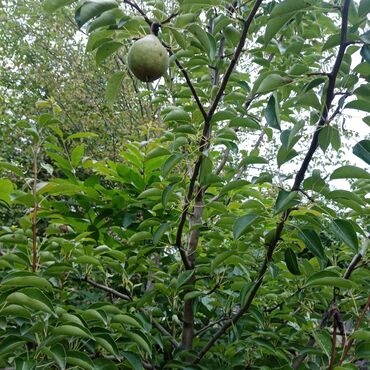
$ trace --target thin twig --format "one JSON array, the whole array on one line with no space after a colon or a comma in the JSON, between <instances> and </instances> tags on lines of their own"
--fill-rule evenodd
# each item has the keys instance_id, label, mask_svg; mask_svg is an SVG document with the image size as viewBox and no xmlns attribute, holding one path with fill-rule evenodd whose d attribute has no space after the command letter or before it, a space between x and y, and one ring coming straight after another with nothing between
<instances>
[{"instance_id":1,"label":"thin twig","mask_svg":"<svg viewBox=\"0 0 370 370\"><path fill-rule=\"evenodd\" d=\"M365 316L366 313L370 306L370 296L369 296L366 304L362 311L361 315L358 318L355 326L355 330L354 331L358 330L362 321ZM353 343L354 339L352 337L346 344L344 347L341 357L338 363L338 367L341 366L347 354Z\"/></svg>"},{"instance_id":2,"label":"thin twig","mask_svg":"<svg viewBox=\"0 0 370 370\"><path fill-rule=\"evenodd\" d=\"M91 285L95 287L103 290L117 297L125 300L131 302L132 298L129 296L125 294L121 293L114 289L102 284L98 283L91 279L87 277L85 277L85 281ZM174 348L179 348L180 346L179 344L172 336L161 324L151 317L150 318L151 322L157 329L161 334L169 338L170 341ZM146 315L148 313L143 309L139 309L140 311Z\"/></svg>"}]
</instances>

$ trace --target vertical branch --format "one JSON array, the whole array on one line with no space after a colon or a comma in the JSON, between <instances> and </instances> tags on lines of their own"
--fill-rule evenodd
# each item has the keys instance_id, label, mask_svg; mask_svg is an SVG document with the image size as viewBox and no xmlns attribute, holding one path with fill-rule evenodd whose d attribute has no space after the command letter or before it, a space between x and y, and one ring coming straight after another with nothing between
<instances>
[{"instance_id":1,"label":"vertical branch","mask_svg":"<svg viewBox=\"0 0 370 370\"><path fill-rule=\"evenodd\" d=\"M321 127L326 124L330 108L334 98L334 93L336 78L346 49L346 45L348 22L348 15L350 0L345 0L342 8L341 35L341 41L336 59L329 77L329 82L328 87L324 101L324 108L318 125L312 139L310 147L295 178L291 191L294 191L299 189L303 181L309 164L318 146L318 137ZM275 249L279 241L286 222L292 209L288 209L283 214L276 228L274 237L267 247L267 251L262 265L260 269L253 287L251 289L246 302L232 318L231 320L225 322L221 328L214 334L206 345L200 352L193 363L198 363L211 348L218 339L234 324L248 311L262 283L269 264L272 258ZM222 98L218 93L214 101Z\"/></svg>"}]
</instances>

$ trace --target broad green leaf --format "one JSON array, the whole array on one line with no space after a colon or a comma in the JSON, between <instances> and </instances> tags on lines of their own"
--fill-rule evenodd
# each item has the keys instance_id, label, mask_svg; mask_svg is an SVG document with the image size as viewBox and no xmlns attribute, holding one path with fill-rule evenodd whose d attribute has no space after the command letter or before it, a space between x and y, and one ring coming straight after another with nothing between
<instances>
[{"instance_id":1,"label":"broad green leaf","mask_svg":"<svg viewBox=\"0 0 370 370\"><path fill-rule=\"evenodd\" d=\"M260 219L260 215L252 213L247 215L246 215L239 218L235 221L233 229L233 235L234 239L238 239L241 236L248 230L250 226L254 224L256 220Z\"/></svg>"},{"instance_id":2,"label":"broad green leaf","mask_svg":"<svg viewBox=\"0 0 370 370\"><path fill-rule=\"evenodd\" d=\"M229 257L233 255L236 252L232 251L226 251L221 253L220 253L213 259L211 265L213 271L216 268Z\"/></svg>"},{"instance_id":3,"label":"broad green leaf","mask_svg":"<svg viewBox=\"0 0 370 370\"><path fill-rule=\"evenodd\" d=\"M264 39L264 43L266 46L283 27L292 17L295 13L289 13L268 20L266 27Z\"/></svg>"},{"instance_id":4,"label":"broad green leaf","mask_svg":"<svg viewBox=\"0 0 370 370\"><path fill-rule=\"evenodd\" d=\"M53 329L52 334L55 335L60 335L76 337L87 338L92 338L92 334L89 331L89 330L79 325L75 324L68 324L64 325L61 325Z\"/></svg>"},{"instance_id":5,"label":"broad green leaf","mask_svg":"<svg viewBox=\"0 0 370 370\"><path fill-rule=\"evenodd\" d=\"M349 221L341 219L334 219L332 222L332 228L336 236L342 241L350 247L353 251L357 253L358 247L358 240L356 232L353 226Z\"/></svg>"},{"instance_id":6,"label":"broad green leaf","mask_svg":"<svg viewBox=\"0 0 370 370\"><path fill-rule=\"evenodd\" d=\"M185 123L190 122L191 119L188 113L186 112L181 108L177 107L173 107L165 116L164 118L164 122L176 122L180 123L181 122Z\"/></svg>"},{"instance_id":7,"label":"broad green leaf","mask_svg":"<svg viewBox=\"0 0 370 370\"><path fill-rule=\"evenodd\" d=\"M98 135L94 133L90 132L81 132L70 135L66 139L66 140L70 140L84 138L93 138L98 137Z\"/></svg>"},{"instance_id":8,"label":"broad green leaf","mask_svg":"<svg viewBox=\"0 0 370 370\"><path fill-rule=\"evenodd\" d=\"M273 73L273 74L268 75L261 83L258 88L257 91L258 94L264 94L270 92L279 88L280 87L290 83L293 81L292 79L287 77L283 77L277 74Z\"/></svg>"},{"instance_id":9,"label":"broad green leaf","mask_svg":"<svg viewBox=\"0 0 370 370\"><path fill-rule=\"evenodd\" d=\"M68 351L66 360L67 364L75 365L76 366L81 368L85 370L95 370L94 364L88 355L80 351Z\"/></svg>"},{"instance_id":10,"label":"broad green leaf","mask_svg":"<svg viewBox=\"0 0 370 370\"><path fill-rule=\"evenodd\" d=\"M370 140L360 140L353 148L353 152L356 156L360 158L368 164L370 165Z\"/></svg>"},{"instance_id":11,"label":"broad green leaf","mask_svg":"<svg viewBox=\"0 0 370 370\"><path fill-rule=\"evenodd\" d=\"M102 347L108 352L113 355L117 357L119 354L119 350L116 343L110 335L106 334L98 334L100 335L95 335L94 337L97 343Z\"/></svg>"},{"instance_id":12,"label":"broad green leaf","mask_svg":"<svg viewBox=\"0 0 370 370\"><path fill-rule=\"evenodd\" d=\"M300 233L299 232L299 236L302 240L308 249L317 257L323 260L327 259L326 258L323 246L321 240L319 236L314 230L310 229L302 229Z\"/></svg>"},{"instance_id":13,"label":"broad green leaf","mask_svg":"<svg viewBox=\"0 0 370 370\"><path fill-rule=\"evenodd\" d=\"M235 180L233 181L232 181L227 184L222 188L220 193L223 194L224 194L232 190L240 188L249 184L250 184L248 181L244 180Z\"/></svg>"},{"instance_id":14,"label":"broad green leaf","mask_svg":"<svg viewBox=\"0 0 370 370\"><path fill-rule=\"evenodd\" d=\"M211 47L209 39L206 32L197 24L196 23L192 23L187 27L190 32L194 35L201 45L204 51L208 54L210 53L210 49Z\"/></svg>"},{"instance_id":15,"label":"broad green leaf","mask_svg":"<svg viewBox=\"0 0 370 370\"><path fill-rule=\"evenodd\" d=\"M106 93L106 99L109 106L112 106L113 104L118 98L120 94L123 80L125 76L125 72L115 72L109 79L107 84Z\"/></svg>"},{"instance_id":16,"label":"broad green leaf","mask_svg":"<svg viewBox=\"0 0 370 370\"><path fill-rule=\"evenodd\" d=\"M278 130L281 131L280 124L280 120L279 107L276 99L274 95L271 95L269 99L266 107L264 111L264 116L267 122L268 126L269 126Z\"/></svg>"},{"instance_id":17,"label":"broad green leaf","mask_svg":"<svg viewBox=\"0 0 370 370\"><path fill-rule=\"evenodd\" d=\"M296 275L300 275L301 273L299 269L299 267L297 257L293 250L291 248L287 248L285 251L284 255L285 259L285 262L289 271L293 274Z\"/></svg>"},{"instance_id":18,"label":"broad green leaf","mask_svg":"<svg viewBox=\"0 0 370 370\"><path fill-rule=\"evenodd\" d=\"M158 147L153 149L146 155L145 159L146 161L155 158L169 155L170 153L166 148L160 147Z\"/></svg>"},{"instance_id":19,"label":"broad green leaf","mask_svg":"<svg viewBox=\"0 0 370 370\"><path fill-rule=\"evenodd\" d=\"M83 157L85 152L85 146L84 144L80 144L73 149L71 153L71 161L73 166L75 167L79 164Z\"/></svg>"},{"instance_id":20,"label":"broad green leaf","mask_svg":"<svg viewBox=\"0 0 370 370\"><path fill-rule=\"evenodd\" d=\"M79 2L78 6L75 11L75 18L77 23L80 28L87 22L97 16L110 9L118 7L118 3L114 0L84 0Z\"/></svg>"},{"instance_id":21,"label":"broad green leaf","mask_svg":"<svg viewBox=\"0 0 370 370\"><path fill-rule=\"evenodd\" d=\"M323 277L325 278L320 278L311 280L306 286L321 286L336 287L348 289L354 288L356 285L355 283L349 280L339 277Z\"/></svg>"},{"instance_id":22,"label":"broad green leaf","mask_svg":"<svg viewBox=\"0 0 370 370\"><path fill-rule=\"evenodd\" d=\"M362 340L370 342L370 331L368 330L358 330L352 334L351 337L352 338L358 340Z\"/></svg>"},{"instance_id":23,"label":"broad green leaf","mask_svg":"<svg viewBox=\"0 0 370 370\"><path fill-rule=\"evenodd\" d=\"M161 239L165 232L171 229L171 223L167 222L167 223L162 224L158 227L153 236L153 244L156 245L160 242Z\"/></svg>"},{"instance_id":24,"label":"broad green leaf","mask_svg":"<svg viewBox=\"0 0 370 370\"><path fill-rule=\"evenodd\" d=\"M137 333L131 331L125 333L131 340L137 344L146 352L147 352L150 357L151 357L152 352L150 347L148 343L143 337L143 336Z\"/></svg>"},{"instance_id":25,"label":"broad green leaf","mask_svg":"<svg viewBox=\"0 0 370 370\"><path fill-rule=\"evenodd\" d=\"M17 348L23 345L27 342L27 338L15 335L9 335L7 336L3 336L3 340L0 343L0 355L14 351Z\"/></svg>"},{"instance_id":26,"label":"broad green leaf","mask_svg":"<svg viewBox=\"0 0 370 370\"><path fill-rule=\"evenodd\" d=\"M298 204L299 204L298 195L296 191L291 191L291 192L283 190L281 190L278 195L275 205L275 214L277 214L286 210Z\"/></svg>"},{"instance_id":27,"label":"broad green leaf","mask_svg":"<svg viewBox=\"0 0 370 370\"><path fill-rule=\"evenodd\" d=\"M144 369L142 365L142 362L140 358L135 354L131 352L123 351L121 351L122 356L125 357L130 364L134 370L140 370Z\"/></svg>"},{"instance_id":28,"label":"broad green leaf","mask_svg":"<svg viewBox=\"0 0 370 370\"><path fill-rule=\"evenodd\" d=\"M5 278L1 283L1 287L9 288L10 287L33 287L38 288L42 290L46 290L50 291L53 289L51 284L45 279L41 277L37 276L30 276L24 277L18 276L20 277L14 277L9 279Z\"/></svg>"},{"instance_id":29,"label":"broad green leaf","mask_svg":"<svg viewBox=\"0 0 370 370\"><path fill-rule=\"evenodd\" d=\"M251 164L268 164L268 162L265 158L257 156L251 155L247 155L249 156L245 156L239 164L239 167L245 167Z\"/></svg>"},{"instance_id":30,"label":"broad green leaf","mask_svg":"<svg viewBox=\"0 0 370 370\"><path fill-rule=\"evenodd\" d=\"M50 13L51 13L59 9L60 8L73 3L74 2L78 0L45 0L43 6L45 10L46 11Z\"/></svg>"},{"instance_id":31,"label":"broad green leaf","mask_svg":"<svg viewBox=\"0 0 370 370\"><path fill-rule=\"evenodd\" d=\"M370 113L370 106L367 100L354 100L346 104L345 109L352 109L361 110Z\"/></svg>"},{"instance_id":32,"label":"broad green leaf","mask_svg":"<svg viewBox=\"0 0 370 370\"><path fill-rule=\"evenodd\" d=\"M60 370L64 370L66 367L66 353L65 349L63 345L59 343L57 343L50 348L50 352L53 358L58 365L60 369Z\"/></svg>"},{"instance_id":33,"label":"broad green leaf","mask_svg":"<svg viewBox=\"0 0 370 370\"><path fill-rule=\"evenodd\" d=\"M363 179L370 179L370 174L365 170L361 168L354 166L349 165L347 166L343 166L339 168L335 169L330 178L331 180L338 179L354 178Z\"/></svg>"},{"instance_id":34,"label":"broad green leaf","mask_svg":"<svg viewBox=\"0 0 370 370\"><path fill-rule=\"evenodd\" d=\"M186 293L183 298L185 302L186 301L189 300L194 299L203 295L204 295L204 292L200 291L192 291L187 293Z\"/></svg>"},{"instance_id":35,"label":"broad green leaf","mask_svg":"<svg viewBox=\"0 0 370 370\"><path fill-rule=\"evenodd\" d=\"M319 136L319 145L323 152L325 153L331 141L332 131L332 127L327 125L320 129Z\"/></svg>"},{"instance_id":36,"label":"broad green leaf","mask_svg":"<svg viewBox=\"0 0 370 370\"><path fill-rule=\"evenodd\" d=\"M311 5L310 1L304 0L285 0L275 5L271 13L271 17L280 17L290 13L294 13L298 11L305 11L305 9L311 6Z\"/></svg>"},{"instance_id":37,"label":"broad green leaf","mask_svg":"<svg viewBox=\"0 0 370 370\"><path fill-rule=\"evenodd\" d=\"M122 45L122 43L114 41L108 41L104 43L97 49L96 53L95 58L97 65L99 65L106 59L118 50Z\"/></svg>"},{"instance_id":38,"label":"broad green leaf","mask_svg":"<svg viewBox=\"0 0 370 370\"><path fill-rule=\"evenodd\" d=\"M32 310L37 311L41 311L53 314L54 310L53 306L48 297L39 290L35 288L24 288L16 292L10 294L6 299L8 303L12 303L18 305L24 306Z\"/></svg>"},{"instance_id":39,"label":"broad green leaf","mask_svg":"<svg viewBox=\"0 0 370 370\"><path fill-rule=\"evenodd\" d=\"M129 244L131 244L144 241L145 240L152 240L153 237L151 233L146 231L140 231L142 232L138 232L131 236L129 240L128 241Z\"/></svg>"},{"instance_id":40,"label":"broad green leaf","mask_svg":"<svg viewBox=\"0 0 370 370\"><path fill-rule=\"evenodd\" d=\"M112 322L115 322L120 323L124 325L127 325L132 326L137 328L142 329L142 325L139 323L140 322L130 315L124 314L117 314L119 315L114 315L112 318Z\"/></svg>"},{"instance_id":41,"label":"broad green leaf","mask_svg":"<svg viewBox=\"0 0 370 370\"><path fill-rule=\"evenodd\" d=\"M167 176L172 169L179 163L184 156L184 155L180 153L177 153L170 156L163 165L162 170L162 175L163 177L167 177Z\"/></svg>"},{"instance_id":42,"label":"broad green leaf","mask_svg":"<svg viewBox=\"0 0 370 370\"><path fill-rule=\"evenodd\" d=\"M11 201L10 197L10 193L14 190L14 186L12 182L10 180L6 179L0 179L0 200L2 200L9 204L10 204Z\"/></svg>"},{"instance_id":43,"label":"broad green leaf","mask_svg":"<svg viewBox=\"0 0 370 370\"><path fill-rule=\"evenodd\" d=\"M114 8L104 12L98 17L89 24L87 28L87 32L90 33L93 31L102 27L109 26L115 26L117 22L117 18L122 16L123 15L121 10L116 8Z\"/></svg>"}]
</instances>

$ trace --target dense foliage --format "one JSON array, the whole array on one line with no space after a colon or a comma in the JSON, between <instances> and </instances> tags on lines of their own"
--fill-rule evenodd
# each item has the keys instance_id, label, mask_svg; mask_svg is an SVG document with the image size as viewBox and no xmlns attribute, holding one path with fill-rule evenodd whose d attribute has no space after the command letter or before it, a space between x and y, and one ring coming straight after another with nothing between
<instances>
[{"instance_id":1,"label":"dense foliage","mask_svg":"<svg viewBox=\"0 0 370 370\"><path fill-rule=\"evenodd\" d=\"M28 11L18 2L7 1L4 8L8 29L0 32L1 48L6 62L2 65L0 126L2 133L0 160L0 368L31 369L186 369L366 369L370 360L369 300L370 276L368 266L370 182L370 141L366 134L369 124L370 59L369 0L300 0L176 0L169 1L97 0L47 0ZM134 40L154 32L170 54L170 65L165 77L149 84L136 80L126 66L126 54ZM354 110L361 110L363 122L348 119ZM72 13L80 32L71 26Z\"/></svg>"}]
</instances>

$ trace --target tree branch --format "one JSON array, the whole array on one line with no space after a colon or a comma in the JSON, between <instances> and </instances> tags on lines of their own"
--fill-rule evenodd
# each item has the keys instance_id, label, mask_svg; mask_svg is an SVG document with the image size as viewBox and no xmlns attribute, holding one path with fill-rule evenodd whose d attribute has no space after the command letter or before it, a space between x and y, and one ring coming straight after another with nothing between
<instances>
[{"instance_id":1,"label":"tree branch","mask_svg":"<svg viewBox=\"0 0 370 370\"><path fill-rule=\"evenodd\" d=\"M346 49L346 42L349 4L351 0L345 0L342 11L341 34L341 40L339 49L331 74L330 72L329 81L323 112L320 120L313 136L311 144L307 154L297 174L291 191L297 191L302 183L309 164L318 146L318 136L321 128L327 121L328 115L334 96L335 81ZM193 363L198 363L220 337L247 312L263 281L263 279L273 255L275 249L279 241L287 219L292 209L288 209L283 214L276 228L275 234L273 239L268 246L264 261L260 269L256 282L250 292L246 302L242 308L228 321L218 330L201 351ZM257 1L252 11L255 10L254 15L257 10L260 2ZM216 96L215 101L220 101L222 93ZM243 45L239 44L237 49L242 49ZM246 37L245 27L242 34ZM219 94L222 89L220 87ZM222 82L221 87L224 86Z\"/></svg>"},{"instance_id":2,"label":"tree branch","mask_svg":"<svg viewBox=\"0 0 370 370\"><path fill-rule=\"evenodd\" d=\"M355 329L354 331L358 330L363 319L366 313L370 306L370 296L369 296L366 304L363 309L361 314L357 320L356 322ZM354 339L352 337L346 344L343 349L343 351L340 359L338 363L338 366L341 366L350 348L353 343Z\"/></svg>"}]
</instances>

